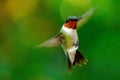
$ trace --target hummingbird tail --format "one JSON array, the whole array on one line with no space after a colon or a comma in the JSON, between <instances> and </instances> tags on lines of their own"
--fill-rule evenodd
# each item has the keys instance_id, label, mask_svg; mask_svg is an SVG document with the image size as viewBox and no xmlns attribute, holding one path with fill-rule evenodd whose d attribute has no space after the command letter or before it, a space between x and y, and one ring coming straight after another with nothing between
<instances>
[{"instance_id":1,"label":"hummingbird tail","mask_svg":"<svg viewBox=\"0 0 120 80\"><path fill-rule=\"evenodd\" d=\"M72 66L72 64L68 55L68 66L69 72L71 70Z\"/></svg>"},{"instance_id":2,"label":"hummingbird tail","mask_svg":"<svg viewBox=\"0 0 120 80\"><path fill-rule=\"evenodd\" d=\"M83 63L85 66L88 61L87 59L80 51L76 50L75 61L74 59L73 65L79 64L78 65L82 66Z\"/></svg>"},{"instance_id":3,"label":"hummingbird tail","mask_svg":"<svg viewBox=\"0 0 120 80\"><path fill-rule=\"evenodd\" d=\"M84 65L82 64L86 65L88 61L87 59L80 51L76 50L75 58L73 62L71 62L69 55L68 58L68 66L69 72L71 70L72 66L75 66L77 64L80 66Z\"/></svg>"}]
</instances>

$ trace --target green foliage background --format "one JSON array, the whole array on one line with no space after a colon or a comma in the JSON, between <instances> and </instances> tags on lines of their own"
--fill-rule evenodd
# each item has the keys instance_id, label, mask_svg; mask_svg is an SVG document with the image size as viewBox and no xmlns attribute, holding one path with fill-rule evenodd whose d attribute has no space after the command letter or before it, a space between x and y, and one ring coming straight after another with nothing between
<instances>
[{"instance_id":1,"label":"green foliage background","mask_svg":"<svg viewBox=\"0 0 120 80\"><path fill-rule=\"evenodd\" d=\"M120 15L119 6L119 1L117 0L61 0L0 0L0 80L120 80L120 26L119 13ZM80 42L79 49L80 50L86 55L89 61L88 64L82 67L76 66L76 67L72 69L72 73L70 74L68 73L67 68L67 60L65 55L61 47L55 48L33 48L37 45L48 39L53 36L58 32L65 21L66 18L71 15L77 15L75 16L81 15L94 6L97 6L96 10L93 15L88 22L81 27L78 31L79 38Z\"/></svg>"}]
</instances>

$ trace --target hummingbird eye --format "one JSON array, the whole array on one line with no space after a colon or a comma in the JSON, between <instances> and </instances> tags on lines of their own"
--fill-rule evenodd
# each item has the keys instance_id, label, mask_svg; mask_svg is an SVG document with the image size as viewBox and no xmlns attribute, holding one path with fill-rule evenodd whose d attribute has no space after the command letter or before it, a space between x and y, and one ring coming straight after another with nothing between
<instances>
[{"instance_id":1,"label":"hummingbird eye","mask_svg":"<svg viewBox=\"0 0 120 80\"><path fill-rule=\"evenodd\" d=\"M70 21L70 19L68 19L67 18L66 23Z\"/></svg>"}]
</instances>

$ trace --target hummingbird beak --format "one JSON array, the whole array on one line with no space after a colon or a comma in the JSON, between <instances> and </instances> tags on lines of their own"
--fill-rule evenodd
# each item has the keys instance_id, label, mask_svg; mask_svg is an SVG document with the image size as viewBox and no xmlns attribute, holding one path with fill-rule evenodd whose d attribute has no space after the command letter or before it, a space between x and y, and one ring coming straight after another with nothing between
<instances>
[{"instance_id":1,"label":"hummingbird beak","mask_svg":"<svg viewBox=\"0 0 120 80\"><path fill-rule=\"evenodd\" d=\"M77 21L80 21L83 17L82 16L78 16Z\"/></svg>"}]
</instances>

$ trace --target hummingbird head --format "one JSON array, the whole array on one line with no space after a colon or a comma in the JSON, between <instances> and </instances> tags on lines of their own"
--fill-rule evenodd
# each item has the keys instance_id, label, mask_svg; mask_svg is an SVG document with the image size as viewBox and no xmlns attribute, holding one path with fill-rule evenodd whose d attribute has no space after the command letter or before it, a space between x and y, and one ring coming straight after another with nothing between
<instances>
[{"instance_id":1,"label":"hummingbird head","mask_svg":"<svg viewBox=\"0 0 120 80\"><path fill-rule=\"evenodd\" d=\"M70 16L69 16L66 21L64 25L65 27L73 29L76 29L77 23L82 17Z\"/></svg>"}]
</instances>

